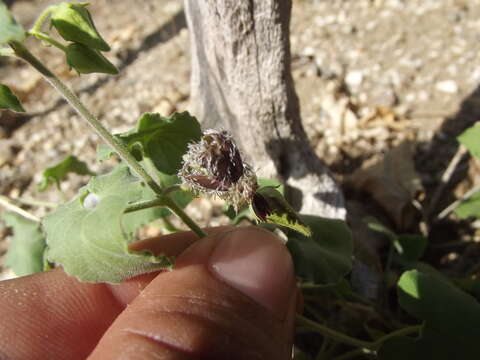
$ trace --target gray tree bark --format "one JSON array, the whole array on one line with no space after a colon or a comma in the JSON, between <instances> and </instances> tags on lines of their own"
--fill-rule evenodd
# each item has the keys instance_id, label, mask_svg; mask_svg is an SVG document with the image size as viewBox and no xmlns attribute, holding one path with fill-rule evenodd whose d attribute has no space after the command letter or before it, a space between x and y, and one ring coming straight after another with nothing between
<instances>
[{"instance_id":1,"label":"gray tree bark","mask_svg":"<svg viewBox=\"0 0 480 360\"><path fill-rule=\"evenodd\" d=\"M246 159L254 168L260 177L275 177L287 183L289 201L303 213L335 218L345 218L345 209L343 197L328 170L311 148L300 119L299 102L295 91L290 69L289 23L291 12L291 0L185 0L185 11L190 32L192 65L191 86L192 109L205 128L225 129L232 133Z\"/></svg>"}]
</instances>

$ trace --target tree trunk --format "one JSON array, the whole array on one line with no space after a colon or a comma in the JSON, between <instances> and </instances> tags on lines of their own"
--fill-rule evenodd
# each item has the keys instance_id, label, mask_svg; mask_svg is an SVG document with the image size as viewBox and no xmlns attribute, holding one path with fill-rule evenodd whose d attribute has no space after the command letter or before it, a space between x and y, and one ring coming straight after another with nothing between
<instances>
[{"instance_id":1,"label":"tree trunk","mask_svg":"<svg viewBox=\"0 0 480 360\"><path fill-rule=\"evenodd\" d=\"M289 201L303 213L336 218L345 218L345 210L343 197L327 169L311 148L300 119L299 104L290 70L289 23L291 12L291 0L185 0L185 11L190 32L192 65L191 86L192 109L204 127L229 130L234 136L247 161L252 165L260 177L275 177L287 183Z\"/></svg>"}]
</instances>

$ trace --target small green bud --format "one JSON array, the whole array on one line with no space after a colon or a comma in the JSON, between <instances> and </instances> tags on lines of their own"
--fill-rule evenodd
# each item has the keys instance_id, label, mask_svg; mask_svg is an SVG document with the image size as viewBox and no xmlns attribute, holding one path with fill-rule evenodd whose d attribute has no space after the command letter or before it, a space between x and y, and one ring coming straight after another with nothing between
<instances>
[{"instance_id":1,"label":"small green bud","mask_svg":"<svg viewBox=\"0 0 480 360\"><path fill-rule=\"evenodd\" d=\"M56 28L56 29L63 39L82 44L90 48L108 52L110 49L109 45L105 42L96 29L93 22L90 14L86 7L87 7L88 3L62 3L52 8L51 17L51 25Z\"/></svg>"},{"instance_id":2,"label":"small green bud","mask_svg":"<svg viewBox=\"0 0 480 360\"><path fill-rule=\"evenodd\" d=\"M118 69L106 58L98 51L87 47L81 44L75 43L67 46L66 51L67 63L79 73L81 74L94 73L105 73L114 75L118 74Z\"/></svg>"},{"instance_id":3,"label":"small green bud","mask_svg":"<svg viewBox=\"0 0 480 360\"><path fill-rule=\"evenodd\" d=\"M13 93L6 85L0 84L0 109L8 109L17 112L25 112L25 110L18 99Z\"/></svg>"}]
</instances>

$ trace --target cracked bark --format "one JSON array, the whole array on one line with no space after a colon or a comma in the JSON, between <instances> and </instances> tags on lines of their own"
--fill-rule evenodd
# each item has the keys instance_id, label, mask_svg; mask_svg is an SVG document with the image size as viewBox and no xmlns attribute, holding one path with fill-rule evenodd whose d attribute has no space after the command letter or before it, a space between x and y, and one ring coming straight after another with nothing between
<instances>
[{"instance_id":1,"label":"cracked bark","mask_svg":"<svg viewBox=\"0 0 480 360\"><path fill-rule=\"evenodd\" d=\"M303 213L336 218L345 218L345 209L343 197L328 170L311 148L300 119L299 104L290 70L289 23L291 12L291 0L185 0L185 11L190 32L192 65L191 88L192 110L202 123L203 127L229 130L234 136L244 155L253 166L259 176L278 178L286 182L291 203Z\"/></svg>"}]
</instances>

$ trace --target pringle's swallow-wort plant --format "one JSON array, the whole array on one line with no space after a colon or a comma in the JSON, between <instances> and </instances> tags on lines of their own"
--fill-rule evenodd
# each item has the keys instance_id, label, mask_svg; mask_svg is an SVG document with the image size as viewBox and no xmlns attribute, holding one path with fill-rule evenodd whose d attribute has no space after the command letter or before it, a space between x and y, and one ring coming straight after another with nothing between
<instances>
[{"instance_id":1,"label":"pringle's swallow-wort plant","mask_svg":"<svg viewBox=\"0 0 480 360\"><path fill-rule=\"evenodd\" d=\"M435 276L421 274L415 270L405 272L398 283L400 307L423 322L409 327L388 312L381 321L381 329L367 329L359 334L368 340L362 340L325 325L331 323L328 310L315 309L311 304L327 304L317 299L334 299L336 308L348 308L354 299L361 299L361 306L380 316L375 306L354 292L346 277L352 269L353 245L349 229L344 221L297 213L284 198L284 187L278 180L257 178L251 165L245 162L231 135L226 132L212 129L203 131L195 117L186 112L173 114L167 117L154 113L143 114L133 129L122 134L112 134L61 80L27 49L25 39L31 37L40 40L42 45L54 47L63 55L67 64L80 75L95 72L115 74L119 71L105 55L111 48L97 31L86 3L66 2L46 8L29 31L25 31L4 4L0 1L0 55L24 60L43 76L90 126L104 142L97 147L97 160L102 161L112 156L118 157L118 165L106 174L94 174L83 161L71 155L44 171L39 189L44 190L53 184L60 188L61 182L73 173L91 177L88 183L80 189L74 198L62 204L46 204L29 200L28 205L49 207L52 211L40 219L21 208L27 201L0 196L0 204L10 210L3 218L14 231L6 262L17 274L24 275L58 266L81 281L117 283L140 274L174 267L175 259L161 254L155 255L148 251L131 251L130 244L138 240L139 228L162 218L165 231L178 231L168 219L175 215L201 239L206 234L184 209L195 197L204 195L217 196L226 201L225 213L234 225L244 221L281 233L287 240L286 245L292 256L299 285L304 291L306 316L297 316L299 330L296 357L300 359L327 359L336 354L338 359L347 359L363 354L390 360L405 358L416 352L423 355L430 344L437 343L449 354L449 336L463 337L465 348L479 341L473 335L463 336L468 329L473 329L478 306L468 295ZM437 308L462 308L466 324L450 328L437 321L433 313L428 311L429 301L436 301ZM22 113L26 109L7 85L0 84L0 108ZM414 249L404 263L413 268L422 252ZM400 249L411 249L412 237L391 237L401 244ZM318 344L314 353L305 351L314 339ZM421 335L417 338L407 337L411 334ZM460 352L459 358L467 358Z\"/></svg>"}]
</instances>

